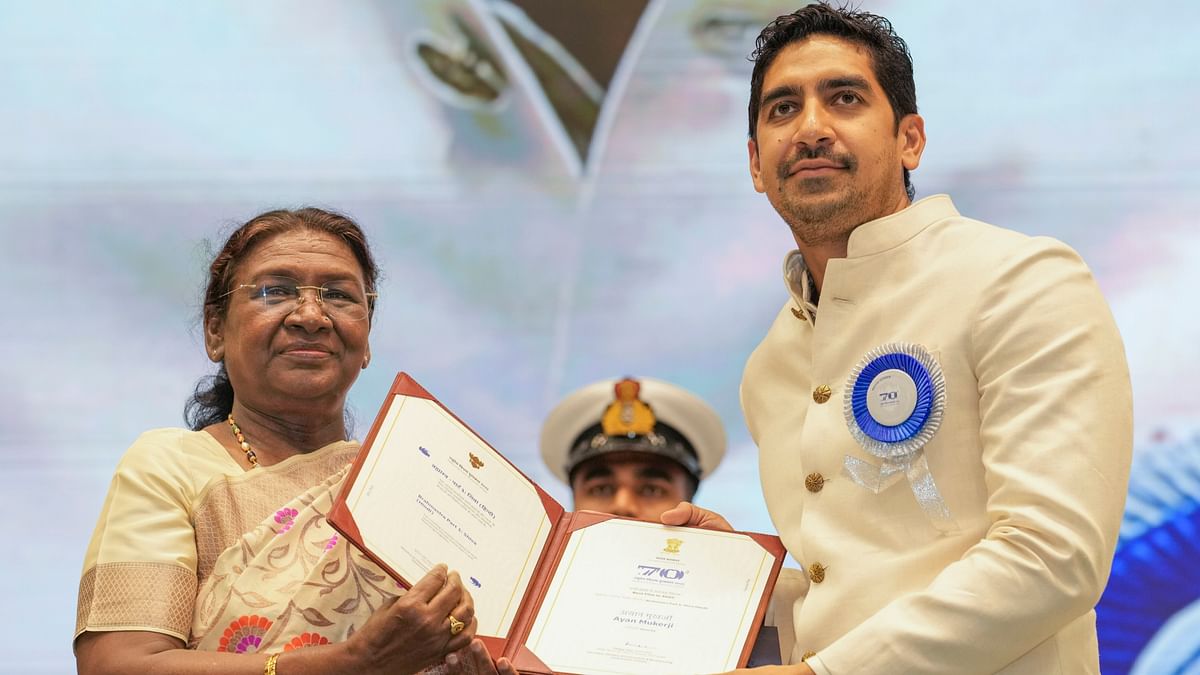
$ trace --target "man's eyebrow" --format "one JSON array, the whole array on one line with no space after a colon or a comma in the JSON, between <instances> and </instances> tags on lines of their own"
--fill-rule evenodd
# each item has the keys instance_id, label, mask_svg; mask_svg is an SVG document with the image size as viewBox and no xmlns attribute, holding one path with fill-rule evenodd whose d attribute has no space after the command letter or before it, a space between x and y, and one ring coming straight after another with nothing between
<instances>
[{"instance_id":1,"label":"man's eyebrow","mask_svg":"<svg viewBox=\"0 0 1200 675\"><path fill-rule=\"evenodd\" d=\"M605 478L613 476L613 472L610 467L602 463L585 469L581 477L585 481L597 478Z\"/></svg>"},{"instance_id":2,"label":"man's eyebrow","mask_svg":"<svg viewBox=\"0 0 1200 675\"><path fill-rule=\"evenodd\" d=\"M800 97L803 91L799 88L791 85L781 85L770 90L762 96L760 103L760 107L765 108L769 103L782 98L793 97Z\"/></svg>"},{"instance_id":3,"label":"man's eyebrow","mask_svg":"<svg viewBox=\"0 0 1200 675\"><path fill-rule=\"evenodd\" d=\"M639 469L638 474L638 478L651 479L659 479L669 481L671 480L671 475L665 468L658 466L647 466Z\"/></svg>"},{"instance_id":4,"label":"man's eyebrow","mask_svg":"<svg viewBox=\"0 0 1200 675\"><path fill-rule=\"evenodd\" d=\"M846 89L869 90L871 86L865 77L854 75L848 75L824 79L819 82L818 87L818 91L827 91L837 89Z\"/></svg>"}]
</instances>

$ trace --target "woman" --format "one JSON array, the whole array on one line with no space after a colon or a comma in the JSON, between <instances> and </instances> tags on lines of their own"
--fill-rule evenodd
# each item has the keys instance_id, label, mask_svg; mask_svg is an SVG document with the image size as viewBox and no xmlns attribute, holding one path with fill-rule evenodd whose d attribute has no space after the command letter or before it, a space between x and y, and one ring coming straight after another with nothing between
<instances>
[{"instance_id":1,"label":"woman","mask_svg":"<svg viewBox=\"0 0 1200 675\"><path fill-rule=\"evenodd\" d=\"M394 581L333 531L324 518L359 445L346 439L344 400L351 385L370 361L369 336L378 272L361 229L348 218L310 208L263 213L234 231L211 265L204 303L204 336L209 358L220 365L218 374L201 382L186 410L191 429L159 429L142 434L120 462L87 553L81 582L75 648L80 673L401 673L436 667L438 672L516 673L504 659L495 668L477 639L472 599L456 573L437 565L405 594Z\"/></svg>"}]
</instances>

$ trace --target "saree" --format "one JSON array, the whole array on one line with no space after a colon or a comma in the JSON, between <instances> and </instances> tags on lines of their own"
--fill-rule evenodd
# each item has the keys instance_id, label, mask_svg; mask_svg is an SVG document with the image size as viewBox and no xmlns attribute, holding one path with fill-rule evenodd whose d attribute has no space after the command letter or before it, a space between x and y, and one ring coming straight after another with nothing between
<instances>
[{"instance_id":1,"label":"saree","mask_svg":"<svg viewBox=\"0 0 1200 675\"><path fill-rule=\"evenodd\" d=\"M202 497L195 517L200 565L189 647L202 650L271 653L344 640L386 601L404 592L400 585L335 532L325 519L356 451L356 446L286 467L284 472L271 472L278 464L257 476L247 471L245 480L222 479L211 484ZM278 496L283 473L300 485L308 479L320 480L289 498Z\"/></svg>"},{"instance_id":2,"label":"saree","mask_svg":"<svg viewBox=\"0 0 1200 675\"><path fill-rule=\"evenodd\" d=\"M325 519L359 448L356 442L341 442L264 467L244 471L209 433L162 428L145 433L128 450L118 466L84 561L75 637L86 631L147 630L178 637L191 649L245 653L274 653L346 640L381 605L404 592L397 582L337 533Z\"/></svg>"}]
</instances>

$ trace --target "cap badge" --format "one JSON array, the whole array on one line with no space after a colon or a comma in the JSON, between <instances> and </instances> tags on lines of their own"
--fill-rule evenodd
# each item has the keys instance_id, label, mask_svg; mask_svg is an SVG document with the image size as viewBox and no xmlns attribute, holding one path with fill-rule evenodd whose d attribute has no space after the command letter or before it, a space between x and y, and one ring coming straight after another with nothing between
<instances>
[{"instance_id":1,"label":"cap badge","mask_svg":"<svg viewBox=\"0 0 1200 675\"><path fill-rule=\"evenodd\" d=\"M630 378L626 378L617 382L614 387L615 399L606 409L600 422L605 436L613 437L618 436L654 436L656 419L649 405L639 399L640 383Z\"/></svg>"}]
</instances>

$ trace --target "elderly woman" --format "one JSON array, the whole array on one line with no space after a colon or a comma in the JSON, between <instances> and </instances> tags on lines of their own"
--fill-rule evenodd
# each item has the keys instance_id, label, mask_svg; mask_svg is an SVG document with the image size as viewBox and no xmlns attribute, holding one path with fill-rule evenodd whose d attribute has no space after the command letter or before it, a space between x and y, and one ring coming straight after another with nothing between
<instances>
[{"instance_id":1,"label":"elderly woman","mask_svg":"<svg viewBox=\"0 0 1200 675\"><path fill-rule=\"evenodd\" d=\"M516 674L505 659L494 667L475 635L473 603L457 574L437 565L405 594L390 577L332 530L325 517L359 445L347 439L344 405L349 388L370 361L369 336L378 272L361 228L341 215L311 208L263 213L234 231L211 265L203 311L205 345L219 372L201 382L186 409L190 428L147 431L131 446L119 464L86 555L79 595L75 648L80 673L228 673L298 675L306 673L415 673L422 670Z\"/></svg>"}]
</instances>

